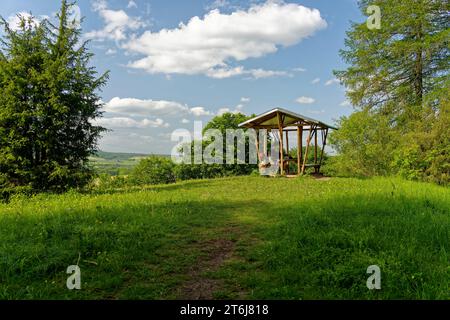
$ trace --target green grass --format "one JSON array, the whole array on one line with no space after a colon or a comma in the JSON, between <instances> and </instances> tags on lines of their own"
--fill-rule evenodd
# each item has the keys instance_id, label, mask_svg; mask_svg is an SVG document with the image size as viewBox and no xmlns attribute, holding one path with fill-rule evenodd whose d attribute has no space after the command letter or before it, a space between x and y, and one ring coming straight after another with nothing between
<instances>
[{"instance_id":1,"label":"green grass","mask_svg":"<svg viewBox=\"0 0 450 320\"><path fill-rule=\"evenodd\" d=\"M287 179L283 178L240 177L212 180L192 181L131 191L118 191L107 194L91 194L39 195L32 199L15 199L10 204L0 204L0 299L164 299L191 298L202 291L214 298L277 299L450 299L450 189L433 185L383 178L362 180L334 178L327 181L304 178ZM78 263L82 273L82 290L69 291L66 287L66 267ZM381 268L381 290L368 290L366 268L374 264Z\"/></svg>"}]
</instances>

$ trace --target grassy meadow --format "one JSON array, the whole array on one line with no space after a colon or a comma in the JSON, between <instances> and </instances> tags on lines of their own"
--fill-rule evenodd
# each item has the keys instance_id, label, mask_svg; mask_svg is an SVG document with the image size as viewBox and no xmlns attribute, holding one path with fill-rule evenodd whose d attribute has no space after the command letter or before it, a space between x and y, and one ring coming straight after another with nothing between
<instances>
[{"instance_id":1,"label":"grassy meadow","mask_svg":"<svg viewBox=\"0 0 450 320\"><path fill-rule=\"evenodd\" d=\"M450 299L450 189L430 184L411 182L391 178L351 179L344 178L316 179L311 177L291 178L236 177L219 179L188 181L174 184L85 194L72 192L62 195L38 195L31 199L16 197L9 203L0 204L0 299L299 299ZM82 289L70 291L66 288L67 266L77 264L81 267ZM381 290L368 290L366 285L368 265L378 265L381 269Z\"/></svg>"}]
</instances>

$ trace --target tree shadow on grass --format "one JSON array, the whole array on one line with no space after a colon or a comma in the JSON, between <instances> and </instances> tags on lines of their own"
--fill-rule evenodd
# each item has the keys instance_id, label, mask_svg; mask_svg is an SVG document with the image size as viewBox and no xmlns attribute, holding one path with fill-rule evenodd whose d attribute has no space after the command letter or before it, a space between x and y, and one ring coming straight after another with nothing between
<instances>
[{"instance_id":1,"label":"tree shadow on grass","mask_svg":"<svg viewBox=\"0 0 450 320\"><path fill-rule=\"evenodd\" d=\"M177 298L178 288L190 280L189 269L196 265L211 265L198 263L205 258L204 244L226 243L228 248L232 239L238 241L233 261L223 260L213 274L225 283L238 283L224 296L233 297L239 291L253 292L250 298L294 299L299 298L348 298L352 299L391 298L441 298L448 283L448 263L450 219L445 198L410 195L392 195L388 193L380 195L348 195L330 194L322 199L308 198L297 201L290 197L286 203L272 197L260 201L231 198L226 200L176 200L157 204L145 203L119 207L109 206L94 207L88 210L57 210L48 215L5 215L1 218L0 235L3 251L0 261L0 298L30 299L46 299L61 298L96 299L105 298L156 299ZM383 290L379 292L370 291L365 287L366 269L371 264L379 265L383 273ZM64 286L68 275L64 272L68 266L78 263L82 271L83 291L70 291ZM174 191L184 186L168 185L160 189ZM209 181L196 181L195 188L208 186ZM202 270L196 270L193 274L202 277Z\"/></svg>"}]
</instances>

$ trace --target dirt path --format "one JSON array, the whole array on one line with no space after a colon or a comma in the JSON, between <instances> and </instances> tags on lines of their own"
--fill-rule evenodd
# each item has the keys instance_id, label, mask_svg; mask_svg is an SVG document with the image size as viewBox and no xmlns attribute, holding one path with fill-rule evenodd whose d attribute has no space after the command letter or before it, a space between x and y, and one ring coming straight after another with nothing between
<instances>
[{"instance_id":1,"label":"dirt path","mask_svg":"<svg viewBox=\"0 0 450 320\"><path fill-rule=\"evenodd\" d=\"M195 300L208 299L214 299L214 293L223 289L226 285L224 279L215 279L208 277L205 273L218 271L224 264L228 260L233 258L235 253L235 245L236 241L223 238L218 238L200 242L199 241L198 245L203 254L201 258L193 265L188 269L187 274L189 279L178 288L179 293L178 296L181 299ZM237 296L243 296L244 292L239 292ZM233 232L237 232L233 228Z\"/></svg>"}]
</instances>

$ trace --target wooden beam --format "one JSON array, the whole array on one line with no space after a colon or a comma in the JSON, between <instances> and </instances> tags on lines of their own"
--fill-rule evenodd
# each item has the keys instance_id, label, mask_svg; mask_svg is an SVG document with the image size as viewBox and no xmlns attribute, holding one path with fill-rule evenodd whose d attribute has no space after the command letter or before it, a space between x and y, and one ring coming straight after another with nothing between
<instances>
[{"instance_id":1,"label":"wooden beam","mask_svg":"<svg viewBox=\"0 0 450 320\"><path fill-rule=\"evenodd\" d=\"M318 156L318 142L317 127L315 130L314 138L315 140L314 145L315 143L314 150L314 164L317 164ZM317 173L317 169L316 168L314 169L315 173Z\"/></svg>"},{"instance_id":2,"label":"wooden beam","mask_svg":"<svg viewBox=\"0 0 450 320\"><path fill-rule=\"evenodd\" d=\"M304 159L302 167L302 169L301 173L304 174L305 170L306 163L309 149L310 144L313 133L314 133L313 128L314 127L310 127L309 133L307 139L307 143L305 152Z\"/></svg>"},{"instance_id":3,"label":"wooden beam","mask_svg":"<svg viewBox=\"0 0 450 320\"><path fill-rule=\"evenodd\" d=\"M282 129L285 131L294 132L292 131L297 131L297 128L293 129ZM317 128L317 131L327 130L327 128ZM301 129L304 131L308 131L311 129ZM302 127L305 125L298 125L298 127Z\"/></svg>"},{"instance_id":4,"label":"wooden beam","mask_svg":"<svg viewBox=\"0 0 450 320\"><path fill-rule=\"evenodd\" d=\"M300 175L301 171L301 162L302 144L302 131L299 126L298 128L297 126L297 174Z\"/></svg>"},{"instance_id":5,"label":"wooden beam","mask_svg":"<svg viewBox=\"0 0 450 320\"><path fill-rule=\"evenodd\" d=\"M326 142L328 134L328 128L325 132L323 140L323 144L322 147L320 160L319 167L319 173L320 171L320 166L321 166L323 161L324 149L326 145Z\"/></svg>"},{"instance_id":6,"label":"wooden beam","mask_svg":"<svg viewBox=\"0 0 450 320\"><path fill-rule=\"evenodd\" d=\"M284 170L283 166L284 162L283 149L283 131L282 120L281 116L279 112L277 112L278 124L279 133L280 137L280 174L283 175L284 175Z\"/></svg>"},{"instance_id":7,"label":"wooden beam","mask_svg":"<svg viewBox=\"0 0 450 320\"><path fill-rule=\"evenodd\" d=\"M303 159L303 131L304 131L302 126L302 129L300 131L299 143L300 155L300 160ZM301 163L299 166L299 172L301 169Z\"/></svg>"},{"instance_id":8,"label":"wooden beam","mask_svg":"<svg viewBox=\"0 0 450 320\"><path fill-rule=\"evenodd\" d=\"M289 136L287 131L285 131L286 135L286 150L287 156L289 159ZM286 173L288 174L290 173L289 168L289 163L287 164Z\"/></svg>"}]
</instances>

